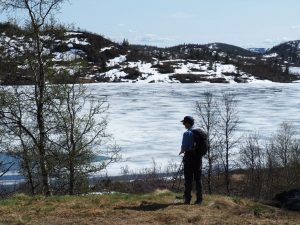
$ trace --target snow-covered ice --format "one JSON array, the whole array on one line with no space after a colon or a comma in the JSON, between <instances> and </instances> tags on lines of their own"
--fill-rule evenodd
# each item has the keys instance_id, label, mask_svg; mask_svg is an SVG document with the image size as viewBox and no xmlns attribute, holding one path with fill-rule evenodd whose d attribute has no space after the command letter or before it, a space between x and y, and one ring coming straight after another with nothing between
<instances>
[{"instance_id":1,"label":"snow-covered ice","mask_svg":"<svg viewBox=\"0 0 300 225\"><path fill-rule=\"evenodd\" d=\"M181 158L178 154L184 129L182 125L179 121L186 115L192 115L197 119L194 108L195 102L203 99L202 94L206 91L211 91L218 96L226 91L236 94L238 101L238 110L241 123L237 134L242 135L248 132L255 131L259 131L264 138L270 135L277 130L279 124L286 120L294 123L300 134L300 123L299 119L300 109L300 98L298 98L300 91L300 84L280 84L256 80L253 84L248 84L148 84L95 84L89 85L89 89L95 96L107 95L110 103L110 110L108 131L114 135L116 141L122 148L122 155L125 162L113 165L108 168L108 174L119 175L121 171L121 167L128 165L129 169L136 172L146 167L151 168L153 158L163 169L167 166L169 162L180 162Z\"/></svg>"}]
</instances>

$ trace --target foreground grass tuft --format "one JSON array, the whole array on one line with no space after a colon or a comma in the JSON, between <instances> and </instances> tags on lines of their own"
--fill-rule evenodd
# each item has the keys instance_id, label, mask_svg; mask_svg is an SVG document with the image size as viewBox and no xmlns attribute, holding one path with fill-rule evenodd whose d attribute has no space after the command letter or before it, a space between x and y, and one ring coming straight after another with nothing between
<instances>
[{"instance_id":1,"label":"foreground grass tuft","mask_svg":"<svg viewBox=\"0 0 300 225\"><path fill-rule=\"evenodd\" d=\"M199 224L276 224L300 224L300 213L286 211L268 206L255 202L249 200L236 197L227 197L215 195L204 197L203 205L185 205L175 201L176 194L165 190L143 195L122 194L120 193L101 195L69 196L57 196L46 198L43 196L30 197L25 195L16 195L8 199L0 201L0 224L18 224L22 225L29 224L100 224L106 225L119 224Z\"/></svg>"}]
</instances>

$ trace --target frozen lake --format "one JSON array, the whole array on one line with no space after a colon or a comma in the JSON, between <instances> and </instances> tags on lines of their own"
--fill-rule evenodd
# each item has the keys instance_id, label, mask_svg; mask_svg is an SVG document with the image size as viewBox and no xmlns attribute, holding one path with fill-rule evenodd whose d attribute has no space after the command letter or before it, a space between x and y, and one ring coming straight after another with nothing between
<instances>
[{"instance_id":1,"label":"frozen lake","mask_svg":"<svg viewBox=\"0 0 300 225\"><path fill-rule=\"evenodd\" d=\"M194 107L196 101L201 101L203 98L203 93L210 90L218 96L225 92L230 92L236 94L238 102L238 108L240 120L239 135L245 134L252 131L258 131L263 136L267 136L276 131L280 123L284 121L291 121L300 132L300 123L299 119L300 111L300 84L287 84L263 83L261 84L166 84L97 84L89 85L89 89L97 96L104 95L108 96L110 104L109 126L108 131L113 134L118 144L122 147L123 163L111 166L108 170L109 175L115 175L120 173L120 168L128 165L130 170L137 171L143 168L151 167L153 159L163 168L167 167L168 162L180 162L181 158L178 155L181 143L182 134L185 130L180 121L186 115L193 115L197 121Z\"/></svg>"},{"instance_id":2,"label":"frozen lake","mask_svg":"<svg viewBox=\"0 0 300 225\"><path fill-rule=\"evenodd\" d=\"M113 135L117 143L122 149L122 154L124 162L110 166L107 170L108 175L119 175L122 167L128 166L130 171L138 171L142 169L151 167L153 158L161 168L165 168L169 162L180 162L181 158L178 155L181 143L182 134L185 130L180 121L186 115L193 115L197 121L194 107L196 101L201 101L203 98L203 93L210 90L218 96L225 92L231 92L237 95L239 116L241 122L238 132L240 136L250 131L257 131L264 136L268 136L277 130L279 124L285 121L289 121L296 125L300 132L300 83L288 84L262 83L260 84L150 84L89 84L88 89L92 92L95 97L108 96L108 100L110 105L109 112L109 121L108 132Z\"/></svg>"}]
</instances>

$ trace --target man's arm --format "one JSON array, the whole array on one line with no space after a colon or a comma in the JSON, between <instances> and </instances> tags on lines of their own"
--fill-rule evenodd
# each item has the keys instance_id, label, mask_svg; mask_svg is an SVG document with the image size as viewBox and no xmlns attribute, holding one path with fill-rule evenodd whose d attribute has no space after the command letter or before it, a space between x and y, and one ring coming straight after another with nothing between
<instances>
[{"instance_id":1,"label":"man's arm","mask_svg":"<svg viewBox=\"0 0 300 225\"><path fill-rule=\"evenodd\" d=\"M179 154L180 155L186 152L188 148L189 144L189 137L190 139L189 135L190 136L189 132L185 132L183 135L182 143L181 148L181 150Z\"/></svg>"},{"instance_id":2,"label":"man's arm","mask_svg":"<svg viewBox=\"0 0 300 225\"><path fill-rule=\"evenodd\" d=\"M185 153L186 150L182 147L184 146L181 146L181 150L179 154L180 155L184 153Z\"/></svg>"}]
</instances>

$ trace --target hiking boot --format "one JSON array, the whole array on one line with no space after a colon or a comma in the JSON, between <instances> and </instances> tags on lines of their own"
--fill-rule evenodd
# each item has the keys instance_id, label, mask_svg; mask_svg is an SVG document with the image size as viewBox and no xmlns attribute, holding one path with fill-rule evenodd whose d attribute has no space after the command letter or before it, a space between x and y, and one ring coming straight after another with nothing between
<instances>
[{"instance_id":1,"label":"hiking boot","mask_svg":"<svg viewBox=\"0 0 300 225\"><path fill-rule=\"evenodd\" d=\"M198 199L193 203L196 205L200 205L202 203L202 199Z\"/></svg>"},{"instance_id":2,"label":"hiking boot","mask_svg":"<svg viewBox=\"0 0 300 225\"><path fill-rule=\"evenodd\" d=\"M188 204L190 204L190 200L184 200L184 204L190 205Z\"/></svg>"},{"instance_id":3,"label":"hiking boot","mask_svg":"<svg viewBox=\"0 0 300 225\"><path fill-rule=\"evenodd\" d=\"M183 195L184 204L190 204L191 200L191 196L192 197L190 194L186 193Z\"/></svg>"}]
</instances>

